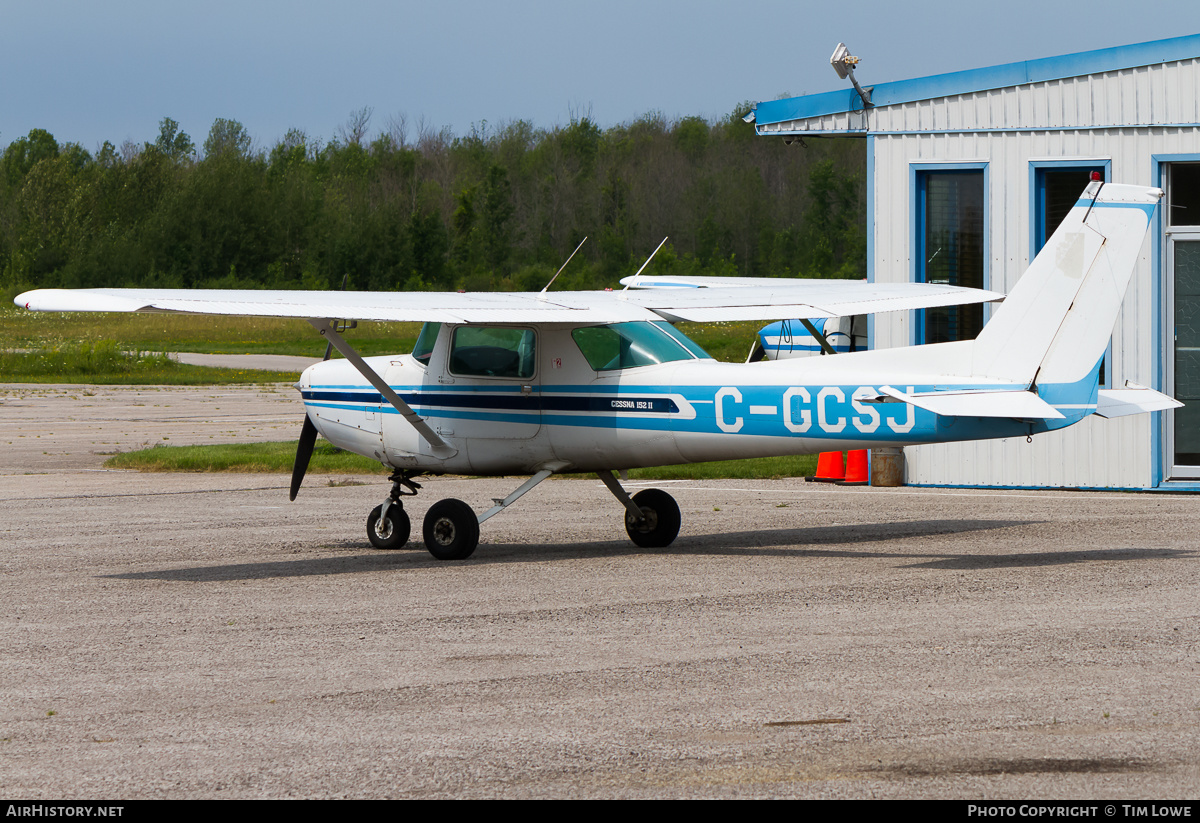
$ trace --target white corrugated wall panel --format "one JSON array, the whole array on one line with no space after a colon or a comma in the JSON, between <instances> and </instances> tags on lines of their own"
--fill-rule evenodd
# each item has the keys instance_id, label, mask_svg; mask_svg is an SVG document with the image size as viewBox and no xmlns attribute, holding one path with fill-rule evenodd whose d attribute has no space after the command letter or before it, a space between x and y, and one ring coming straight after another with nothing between
<instances>
[{"instance_id":1,"label":"white corrugated wall panel","mask_svg":"<svg viewBox=\"0 0 1200 823\"><path fill-rule=\"evenodd\" d=\"M874 179L873 274L879 282L906 281L913 271L912 163L987 162L988 287L1009 291L1029 264L1031 228L1030 160L1111 161L1112 180L1147 185L1153 182L1152 154L1200 153L1200 131L1196 128L1138 128L1152 122L1191 124L1200 119L1196 90L1200 88L1200 60L1010 88L872 110ZM1026 486L1146 487L1154 483L1154 430L1159 416L1143 415L1108 421L1095 417L1064 431L1007 440L907 448L909 482L928 484ZM1152 335L1161 297L1152 268L1152 237L1147 241L1114 331L1110 377L1114 387L1128 380L1151 385L1158 383L1158 353L1165 343ZM876 316L874 345L881 348L909 345L912 317L906 312ZM921 129L927 133L880 133Z\"/></svg>"},{"instance_id":2,"label":"white corrugated wall panel","mask_svg":"<svg viewBox=\"0 0 1200 823\"><path fill-rule=\"evenodd\" d=\"M1029 264L1031 228L1030 160L1110 161L1113 181L1152 185L1154 154L1200 154L1200 59L1179 62L882 107L869 111L873 158L873 275L878 282L905 282L912 276L913 208L911 164L987 162L988 288L1008 292ZM1024 438L906 448L908 483L1007 486L1149 487L1155 480L1155 464L1163 458L1153 450L1160 415L1141 415L1108 421L1094 417L1066 430ZM1163 274L1152 270L1152 248L1162 237L1148 239L1113 332L1111 384L1118 387L1128 380L1150 385L1158 383L1159 355L1166 343L1152 334L1160 307ZM875 319L873 345L881 349L910 344L911 313L879 314ZM777 125L772 130L838 131L862 126L857 112Z\"/></svg>"},{"instance_id":3,"label":"white corrugated wall panel","mask_svg":"<svg viewBox=\"0 0 1200 823\"><path fill-rule=\"evenodd\" d=\"M1030 161L1056 159L1111 160L1113 180L1148 185L1153 182L1152 154L1200 153L1200 130L1127 128L1104 130L897 135L874 136L875 278L881 282L906 280L911 276L912 218L911 163L987 162L988 260L990 288L1009 291L1028 265L1030 246ZM1153 430L1158 416L1142 415L1114 420L1092 418L1063 431L1036 435L1029 444L1023 438L908 448L907 478L910 483L990 486L1149 487L1154 479ZM1113 386L1128 380L1153 385L1157 380L1156 353L1163 344L1152 335L1160 294L1155 288L1151 238L1146 242L1114 331L1111 376ZM908 344L910 328L908 313L877 315L875 345L881 348Z\"/></svg>"}]
</instances>

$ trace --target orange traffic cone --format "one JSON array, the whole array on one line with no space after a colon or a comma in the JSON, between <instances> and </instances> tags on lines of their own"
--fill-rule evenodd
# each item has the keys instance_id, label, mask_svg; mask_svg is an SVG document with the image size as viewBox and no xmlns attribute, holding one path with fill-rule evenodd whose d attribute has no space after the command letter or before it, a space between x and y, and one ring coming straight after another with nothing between
<instances>
[{"instance_id":1,"label":"orange traffic cone","mask_svg":"<svg viewBox=\"0 0 1200 823\"><path fill-rule=\"evenodd\" d=\"M847 465L844 479L838 482L842 485L869 485L868 458L868 450L863 449L859 450L852 450L847 453Z\"/></svg>"},{"instance_id":2,"label":"orange traffic cone","mask_svg":"<svg viewBox=\"0 0 1200 823\"><path fill-rule=\"evenodd\" d=\"M836 482L845 477L845 470L842 452L823 452L819 454L817 472L812 479L817 482Z\"/></svg>"}]
</instances>

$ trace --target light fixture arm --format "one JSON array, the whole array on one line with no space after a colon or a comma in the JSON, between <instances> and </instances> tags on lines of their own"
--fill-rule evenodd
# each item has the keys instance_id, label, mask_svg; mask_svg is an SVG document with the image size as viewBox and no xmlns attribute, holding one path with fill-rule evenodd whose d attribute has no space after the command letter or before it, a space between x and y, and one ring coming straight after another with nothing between
<instances>
[{"instance_id":1,"label":"light fixture arm","mask_svg":"<svg viewBox=\"0 0 1200 823\"><path fill-rule=\"evenodd\" d=\"M859 62L861 58L851 55L844 43L839 43L830 59L831 64L841 80L849 78L854 88L859 95L865 109L873 106L870 91L862 88L854 76L854 68Z\"/></svg>"}]
</instances>

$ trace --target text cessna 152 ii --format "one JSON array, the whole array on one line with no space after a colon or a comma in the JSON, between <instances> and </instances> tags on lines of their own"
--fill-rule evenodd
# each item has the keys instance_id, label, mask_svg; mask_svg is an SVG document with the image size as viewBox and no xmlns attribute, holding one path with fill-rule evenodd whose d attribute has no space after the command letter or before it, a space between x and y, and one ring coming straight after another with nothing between
<instances>
[{"instance_id":1,"label":"text cessna 152 ii","mask_svg":"<svg viewBox=\"0 0 1200 823\"><path fill-rule=\"evenodd\" d=\"M670 495L652 488L628 496L613 471L691 462L1030 435L1069 426L1094 413L1106 417L1172 408L1182 404L1146 387L1098 391L1098 369L1161 190L1093 182L975 340L749 364L718 363L670 323L832 317L996 300L999 294L934 285L774 279L626 277L626 291L513 293L398 293L127 289L35 290L16 297L17 304L43 311L153 311L305 318L345 356L309 367L297 383L306 409L292 486L294 500L318 431L338 447L377 459L392 471L392 492L368 517L368 539L379 549L399 548L409 540L410 522L400 498L416 493L421 474L530 475L529 479L481 515L455 498L434 503L423 520L423 538L437 559L466 559L477 547L480 525L556 472L595 472L626 510L625 529L639 547L667 547L680 531L680 510ZM412 354L363 358L340 336L335 319L425 322Z\"/></svg>"}]
</instances>

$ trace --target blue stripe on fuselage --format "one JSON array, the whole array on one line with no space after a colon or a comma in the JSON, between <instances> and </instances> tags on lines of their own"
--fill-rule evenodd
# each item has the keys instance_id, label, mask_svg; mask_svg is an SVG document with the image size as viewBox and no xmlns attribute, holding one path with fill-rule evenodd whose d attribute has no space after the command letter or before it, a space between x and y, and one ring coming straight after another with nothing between
<instances>
[{"instance_id":1,"label":"blue stripe on fuselage","mask_svg":"<svg viewBox=\"0 0 1200 823\"><path fill-rule=\"evenodd\" d=\"M1039 387L1038 394L1064 414L1064 419L1028 422L1003 418L945 417L902 403L867 403L862 400L879 395L879 386L737 386L585 385L543 386L530 395L518 395L519 387L454 388L394 387L401 397L425 417L519 423L579 427L635 429L688 433L821 438L841 440L931 442L1023 436L1068 426L1094 411L1099 361L1088 376L1075 383ZM307 405L392 413L396 412L367 386L323 386L302 392ZM1023 385L999 386L992 384L897 386L907 391L1024 389ZM664 394L685 398L695 409L695 417L682 416L679 405Z\"/></svg>"}]
</instances>

